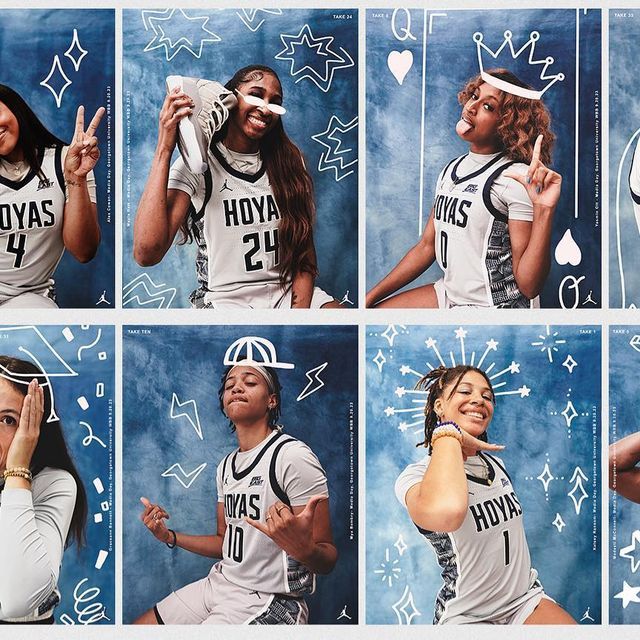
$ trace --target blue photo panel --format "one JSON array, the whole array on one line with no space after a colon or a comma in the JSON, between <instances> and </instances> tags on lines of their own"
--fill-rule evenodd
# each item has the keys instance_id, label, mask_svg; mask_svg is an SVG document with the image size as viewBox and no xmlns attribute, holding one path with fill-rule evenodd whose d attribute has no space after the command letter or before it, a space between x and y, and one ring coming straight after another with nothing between
<instances>
[{"instance_id":1,"label":"blue photo panel","mask_svg":"<svg viewBox=\"0 0 640 640\"><path fill-rule=\"evenodd\" d=\"M640 624L640 494L637 488L638 463L640 459L640 428L637 421L640 411L637 381L640 370L640 326L615 326L610 328L609 343L609 396L610 400L609 467L610 498L609 531L609 621L613 624Z\"/></svg>"},{"instance_id":2,"label":"blue photo panel","mask_svg":"<svg viewBox=\"0 0 640 640\"><path fill-rule=\"evenodd\" d=\"M27 10L1 9L0 14L0 66L3 70L1 82L18 92L48 130L67 145L71 142L74 134L77 108L82 104L85 109L85 131L99 106L107 109L96 132L100 157L94 169L98 218L101 231L101 239L96 256L86 264L81 264L67 250L53 273L57 306L67 308L107 308L115 306L115 157L115 126L117 115L115 107L115 15L114 9L92 10L77 9ZM21 266L29 259L30 246L28 229L38 227L38 221L29 221L26 235L17 215L0 221L0 251L23 248L23 256L16 254L14 265ZM48 220L43 216L41 223L46 228ZM23 245L20 235L26 236Z\"/></svg>"},{"instance_id":3,"label":"blue photo panel","mask_svg":"<svg viewBox=\"0 0 640 640\"><path fill-rule=\"evenodd\" d=\"M426 392L414 387L421 377L440 366L473 365L486 373L495 393L494 417L488 429L488 442L505 446L503 451L488 451L502 463L508 479L502 478L503 491L516 493L527 541L519 551L508 548L509 538L504 536L504 563L521 562L527 549L544 591L581 624L601 623L600 460L601 345L600 328L589 326L504 326L500 325L420 326L396 325L366 327L367 434L366 441L367 468L367 553L366 558L367 624L431 624L434 619L434 603L444 580L434 552L393 492L396 479L408 465L424 459L428 450L415 446L424 441ZM492 533L501 544L512 510L477 512L469 480L469 509L472 516L474 506L480 523L452 559L469 585L469 549L473 555L473 539ZM493 601L482 602L483 613L471 608L469 615L484 615ZM499 544L495 562L502 562L503 548ZM496 597L511 586L505 582L496 593Z\"/></svg>"},{"instance_id":4,"label":"blue photo panel","mask_svg":"<svg viewBox=\"0 0 640 640\"><path fill-rule=\"evenodd\" d=\"M240 69L254 63L274 68L282 83L283 103L287 110L281 119L288 136L301 152L314 184L316 219L313 233L319 274L316 284L348 308L358 304L357 232L358 212L358 11L350 10L286 9L186 9L124 10L123 19L124 180L123 199L123 306L147 308L189 307L189 296L196 287L196 244L171 247L158 265L141 268L133 259L133 225L138 205L150 171L158 138L158 116L167 92L165 80L170 74L226 82ZM212 212L217 198L241 209L244 205L220 179L213 186L205 220L221 225L218 234L232 226L237 232L258 218L254 208L235 222L222 222L223 210ZM246 237L235 240L245 259L241 267L243 275L259 270L256 255L272 254L272 240L256 246ZM213 245L216 228L212 230L209 244Z\"/></svg>"},{"instance_id":5,"label":"blue photo panel","mask_svg":"<svg viewBox=\"0 0 640 640\"><path fill-rule=\"evenodd\" d=\"M218 391L226 364L253 345L254 359L269 353L269 362L293 364L293 368L276 369L283 388L279 423L284 426L284 432L306 443L319 459L328 480L331 527L339 558L331 573L317 577L315 593L307 598L310 624L356 624L358 620L358 510L357 327L340 326L258 326L125 326L123 339L124 419L124 522L123 623L130 623L173 591L207 576L216 560L178 549L170 550L150 533L139 519L143 511L141 496L162 507L171 515L167 526L179 532L207 535L215 534L217 502L216 469L226 456L238 448L238 439L219 407ZM139 563L140 557L153 557L153 563ZM243 559L245 569L251 555Z\"/></svg>"},{"instance_id":6,"label":"blue photo panel","mask_svg":"<svg viewBox=\"0 0 640 640\"><path fill-rule=\"evenodd\" d=\"M381 280L419 240L432 211L439 174L455 159L469 153L469 145L455 131L463 109L457 96L470 79L489 69L505 68L533 88L549 111L555 141L549 166L562 176L561 194L555 210L550 245L551 268L540 294L540 306L551 308L596 308L601 306L600 137L601 11L591 9L435 10L399 9L367 9L367 83L366 87L367 129L367 290ZM432 248L445 265L470 259L469 253L455 256L442 236ZM446 222L453 222L456 234L472 233L472 225L448 206ZM408 287L433 283L443 275L436 261ZM468 183L466 193L482 193L484 177ZM473 242L462 234L460 242Z\"/></svg>"},{"instance_id":7,"label":"blue photo panel","mask_svg":"<svg viewBox=\"0 0 640 640\"><path fill-rule=\"evenodd\" d=\"M39 380L47 394L53 394L52 409L46 423L59 419L66 444L84 487L87 500L86 545L79 547L75 541L65 550L57 586L61 594L60 604L55 608L56 623L71 625L114 624L116 620L115 603L114 455L115 385L115 332L112 326L67 325L50 326L6 325L0 328L0 354L24 360L38 367L45 374ZM0 375L20 383L21 379L0 366ZM20 579L29 580L24 573Z\"/></svg>"},{"instance_id":8,"label":"blue photo panel","mask_svg":"<svg viewBox=\"0 0 640 640\"><path fill-rule=\"evenodd\" d=\"M640 105L637 98L637 81L634 72L639 51L638 40L640 33L640 11L624 9L612 9L609 13L609 185L609 267L610 306L620 308L636 308L640 303L640 275L637 268L637 255L640 236L640 152L638 145L640 138Z\"/></svg>"}]
</instances>

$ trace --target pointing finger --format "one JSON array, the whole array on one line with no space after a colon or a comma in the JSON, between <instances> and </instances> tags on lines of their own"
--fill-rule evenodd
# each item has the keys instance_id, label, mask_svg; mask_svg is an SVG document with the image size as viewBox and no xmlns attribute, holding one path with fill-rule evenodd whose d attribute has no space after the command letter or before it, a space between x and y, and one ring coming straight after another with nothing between
<instances>
[{"instance_id":1,"label":"pointing finger","mask_svg":"<svg viewBox=\"0 0 640 640\"><path fill-rule=\"evenodd\" d=\"M74 137L74 141L78 143L82 142L84 130L84 106L80 105L77 110L75 126Z\"/></svg>"},{"instance_id":2,"label":"pointing finger","mask_svg":"<svg viewBox=\"0 0 640 640\"><path fill-rule=\"evenodd\" d=\"M96 112L93 118L90 123L88 128L85 134L90 137L93 136L99 125L102 118L106 111L104 107L100 107Z\"/></svg>"},{"instance_id":3,"label":"pointing finger","mask_svg":"<svg viewBox=\"0 0 640 640\"><path fill-rule=\"evenodd\" d=\"M532 167L536 165L540 160L541 151L543 139L543 135L542 134L537 137L534 147L530 166Z\"/></svg>"}]
</instances>

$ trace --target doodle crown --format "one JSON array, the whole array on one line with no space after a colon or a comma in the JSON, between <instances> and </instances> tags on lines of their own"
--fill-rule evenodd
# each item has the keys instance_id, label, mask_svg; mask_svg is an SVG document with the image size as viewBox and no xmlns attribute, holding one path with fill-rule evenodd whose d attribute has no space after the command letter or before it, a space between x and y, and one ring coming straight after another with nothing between
<instances>
[{"instance_id":1,"label":"doodle crown","mask_svg":"<svg viewBox=\"0 0 640 640\"><path fill-rule=\"evenodd\" d=\"M278 362L275 346L267 339L253 336L239 338L229 346L225 354L223 362L224 366L245 365L250 366L255 365L266 367L288 369L293 369L295 365L291 363Z\"/></svg>"},{"instance_id":2,"label":"doodle crown","mask_svg":"<svg viewBox=\"0 0 640 640\"><path fill-rule=\"evenodd\" d=\"M504 42L494 51L483 43L483 34L479 32L474 33L473 38L476 44L480 73L483 80L489 84L503 91L529 99L539 100L550 87L558 81L562 81L565 77L563 73L552 74L548 72L549 67L555 63L553 56L540 59L535 59L536 44L540 37L539 32L535 31L531 32L529 38L521 48L516 50L513 43L513 33L507 29L504 33ZM502 79L494 77L484 71L483 59L489 56L496 61L501 54L503 61L510 54L512 60L516 60L521 55L528 51L528 64L532 66L537 65L543 65L539 75L540 83L539 88L529 89L515 85ZM508 64L501 64L501 66L508 68ZM503 54L504 49L508 47L508 51Z\"/></svg>"}]
</instances>

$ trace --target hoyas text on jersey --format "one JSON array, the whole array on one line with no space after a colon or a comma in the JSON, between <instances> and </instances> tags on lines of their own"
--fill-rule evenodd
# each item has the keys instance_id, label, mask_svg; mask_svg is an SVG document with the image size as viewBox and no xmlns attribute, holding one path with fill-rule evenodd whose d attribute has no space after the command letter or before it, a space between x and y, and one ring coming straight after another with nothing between
<instances>
[{"instance_id":1,"label":"hoyas text on jersey","mask_svg":"<svg viewBox=\"0 0 640 640\"><path fill-rule=\"evenodd\" d=\"M246 517L256 520L260 519L260 494L252 494L248 495L244 493L229 493L224 496L224 510L226 518L239 519Z\"/></svg>"},{"instance_id":2,"label":"hoyas text on jersey","mask_svg":"<svg viewBox=\"0 0 640 640\"><path fill-rule=\"evenodd\" d=\"M466 227L468 220L468 215L466 210L472 206L472 201L461 199L455 196L451 196L440 194L436 198L434 204L434 216L436 220L457 226L462 228Z\"/></svg>"},{"instance_id":3,"label":"hoyas text on jersey","mask_svg":"<svg viewBox=\"0 0 640 640\"><path fill-rule=\"evenodd\" d=\"M4 203L0 204L0 231L17 231L30 229L52 227L55 223L55 219L52 200L44 200L40 201L31 201L19 203Z\"/></svg>"},{"instance_id":4,"label":"hoyas text on jersey","mask_svg":"<svg viewBox=\"0 0 640 640\"><path fill-rule=\"evenodd\" d=\"M507 493L496 498L492 498L480 503L470 505L469 509L475 522L477 533L499 525L512 519L513 518L522 514L522 508L514 492Z\"/></svg>"},{"instance_id":5,"label":"hoyas text on jersey","mask_svg":"<svg viewBox=\"0 0 640 640\"><path fill-rule=\"evenodd\" d=\"M274 197L270 194L257 197L231 198L223 200L224 213L225 217L225 225L229 227L260 224L280 219L280 215Z\"/></svg>"}]
</instances>

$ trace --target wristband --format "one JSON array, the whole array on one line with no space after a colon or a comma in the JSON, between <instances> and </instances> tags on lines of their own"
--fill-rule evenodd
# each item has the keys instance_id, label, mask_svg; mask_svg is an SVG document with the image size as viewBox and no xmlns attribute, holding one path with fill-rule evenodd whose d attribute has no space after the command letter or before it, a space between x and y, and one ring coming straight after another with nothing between
<instances>
[{"instance_id":1,"label":"wristband","mask_svg":"<svg viewBox=\"0 0 640 640\"><path fill-rule=\"evenodd\" d=\"M166 542L165 545L171 549L175 548L177 545L177 536L174 530L170 529L167 530L173 535L173 541L172 543Z\"/></svg>"},{"instance_id":2,"label":"wristband","mask_svg":"<svg viewBox=\"0 0 640 640\"><path fill-rule=\"evenodd\" d=\"M451 421L438 423L432 432L430 444L433 445L436 440L441 437L453 437L462 445L463 436L460 427L455 423Z\"/></svg>"},{"instance_id":3,"label":"wristband","mask_svg":"<svg viewBox=\"0 0 640 640\"><path fill-rule=\"evenodd\" d=\"M9 477L20 477L26 480L31 483L33 479L32 473L28 468L22 467L15 467L6 469L3 473L3 477L5 480Z\"/></svg>"}]
</instances>

